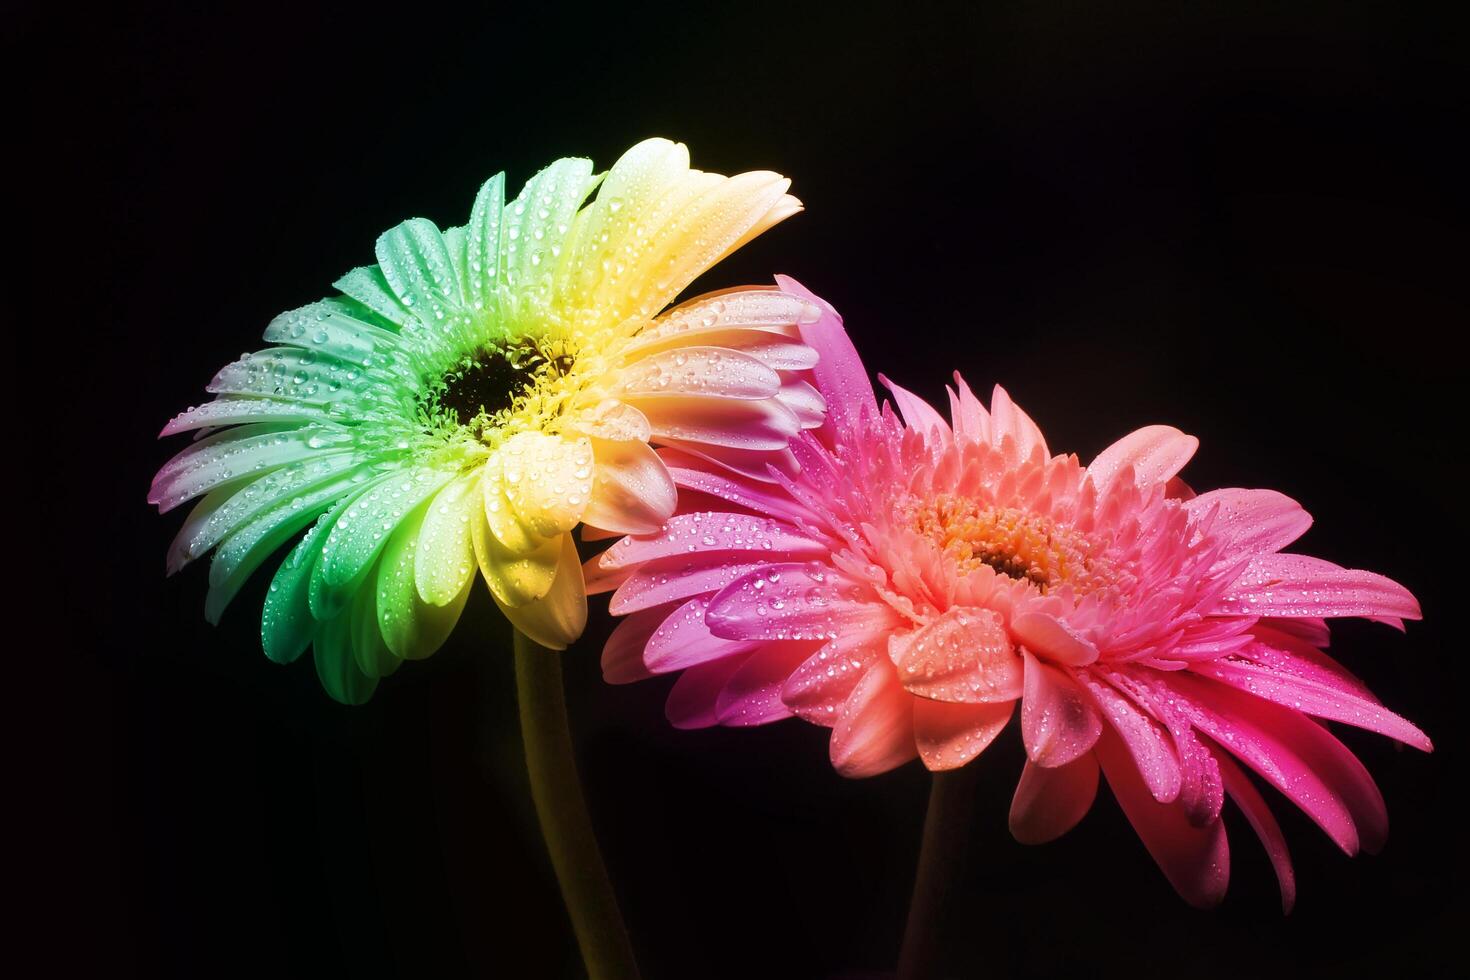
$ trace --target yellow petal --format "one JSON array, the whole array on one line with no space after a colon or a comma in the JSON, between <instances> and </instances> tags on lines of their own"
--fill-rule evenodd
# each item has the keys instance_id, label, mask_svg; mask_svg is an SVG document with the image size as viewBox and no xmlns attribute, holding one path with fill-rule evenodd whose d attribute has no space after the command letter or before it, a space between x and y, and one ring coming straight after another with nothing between
<instances>
[{"instance_id":1,"label":"yellow petal","mask_svg":"<svg viewBox=\"0 0 1470 980\"><path fill-rule=\"evenodd\" d=\"M540 598L517 605L506 604L496 595L497 603L514 627L538 644L556 650L564 649L581 635L586 623L587 605L581 564L571 534L563 534L559 540L560 558L551 589Z\"/></svg>"},{"instance_id":2,"label":"yellow petal","mask_svg":"<svg viewBox=\"0 0 1470 980\"><path fill-rule=\"evenodd\" d=\"M545 595L552 587L561 548L559 538L550 538L531 552L519 554L506 549L489 529L483 508L473 508L472 523L474 550L482 573L493 595L502 604L519 605Z\"/></svg>"},{"instance_id":3,"label":"yellow petal","mask_svg":"<svg viewBox=\"0 0 1470 980\"><path fill-rule=\"evenodd\" d=\"M501 484L519 522L534 533L544 537L551 537L570 531L579 521L587 506L592 488L593 453L590 441L584 437L569 439L536 432L521 432L509 439L497 454L501 469Z\"/></svg>"},{"instance_id":4,"label":"yellow petal","mask_svg":"<svg viewBox=\"0 0 1470 980\"><path fill-rule=\"evenodd\" d=\"M518 519L515 508L506 492L501 455L497 453L488 460L482 469L482 505L479 509L487 523L490 531L505 549L516 554L530 553L545 545L547 538L535 532Z\"/></svg>"}]
</instances>

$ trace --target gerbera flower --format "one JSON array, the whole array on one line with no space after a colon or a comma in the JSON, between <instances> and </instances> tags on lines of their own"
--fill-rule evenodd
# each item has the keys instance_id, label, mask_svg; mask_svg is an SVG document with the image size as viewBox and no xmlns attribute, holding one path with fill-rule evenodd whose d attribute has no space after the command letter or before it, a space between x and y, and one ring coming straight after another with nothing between
<instances>
[{"instance_id":1,"label":"gerbera flower","mask_svg":"<svg viewBox=\"0 0 1470 980\"><path fill-rule=\"evenodd\" d=\"M410 219L378 238L375 265L352 270L335 284L342 294L278 316L265 330L270 346L226 366L208 386L216 398L171 420L163 435L198 429L201 438L162 467L148 497L164 512L202 495L168 552L170 573L214 550L205 615L215 622L249 576L278 548L311 525L274 575L262 617L263 648L274 661L291 661L312 645L321 680L334 698L359 703L403 660L430 655L453 629L479 568L496 602L516 628L544 647L562 648L581 633L586 613L581 567L570 531L580 523L612 533L653 532L674 511L676 490L649 439L747 469L821 418L821 398L797 376L816 359L796 338L796 324L817 314L809 301L767 286L711 294L658 315L694 278L730 252L800 209L786 178L764 171L728 177L691 170L684 145L653 139L633 147L603 176L582 159L563 159L541 171L506 205L501 174L480 189L467 225L442 231L425 218Z\"/></svg>"},{"instance_id":2,"label":"gerbera flower","mask_svg":"<svg viewBox=\"0 0 1470 980\"><path fill-rule=\"evenodd\" d=\"M794 715L831 728L830 760L846 776L870 776L919 757L931 771L961 767L982 752L1017 712L1027 757L1009 817L1014 836L1027 843L1049 840L1072 828L1092 805L1100 769L1144 843L1182 897L1204 907L1223 897L1230 863L1220 808L1233 798L1270 852L1288 908L1295 890L1284 839L1243 764L1299 806L1349 854L1384 842L1386 819L1382 797L1359 761L1315 718L1348 723L1429 750L1425 734L1378 703L1359 681L1325 655L1328 617L1367 617L1397 625L1420 614L1415 598L1392 580L1283 550L1311 524L1300 505L1273 490L1223 489L1195 496L1177 479L1198 441L1168 426L1150 426L1124 437L1088 464L1050 452L1037 426L997 387L987 411L957 375L948 420L918 397L890 383L898 411L876 405L862 365L840 334L805 329L823 357L814 374L828 405L827 424L793 442L801 474L732 475L678 450L661 454L686 498L659 532L625 537L588 564L597 589L616 587L610 607L626 617L606 645L602 666L613 683L679 670L667 713L678 727L761 724Z\"/></svg>"}]
</instances>

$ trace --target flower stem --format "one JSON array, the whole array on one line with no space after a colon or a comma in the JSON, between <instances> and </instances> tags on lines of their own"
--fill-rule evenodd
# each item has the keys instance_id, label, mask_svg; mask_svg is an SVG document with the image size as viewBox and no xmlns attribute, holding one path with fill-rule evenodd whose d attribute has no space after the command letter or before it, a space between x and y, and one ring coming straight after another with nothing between
<instances>
[{"instance_id":1,"label":"flower stem","mask_svg":"<svg viewBox=\"0 0 1470 980\"><path fill-rule=\"evenodd\" d=\"M636 980L638 972L629 938L594 833L577 774L564 696L561 654L542 647L516 630L513 640L521 727L532 794L540 825L590 980Z\"/></svg>"},{"instance_id":2,"label":"flower stem","mask_svg":"<svg viewBox=\"0 0 1470 980\"><path fill-rule=\"evenodd\" d=\"M943 922L944 904L962 869L973 803L973 765L933 774L923 833L919 863L899 957L898 980L925 980L936 975L939 965L939 939Z\"/></svg>"}]
</instances>

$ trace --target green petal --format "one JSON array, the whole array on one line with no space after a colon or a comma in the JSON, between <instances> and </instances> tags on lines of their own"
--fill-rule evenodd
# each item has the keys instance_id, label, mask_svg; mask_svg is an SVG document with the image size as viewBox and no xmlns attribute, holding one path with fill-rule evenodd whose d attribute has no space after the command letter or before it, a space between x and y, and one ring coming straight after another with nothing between
<instances>
[{"instance_id":1,"label":"green petal","mask_svg":"<svg viewBox=\"0 0 1470 980\"><path fill-rule=\"evenodd\" d=\"M373 590L364 588L357 593L350 608L344 617L350 617L351 644L354 660L359 670L369 678L379 678L391 675L401 664L402 660L389 649L379 629Z\"/></svg>"},{"instance_id":2,"label":"green petal","mask_svg":"<svg viewBox=\"0 0 1470 980\"><path fill-rule=\"evenodd\" d=\"M209 573L210 588L206 600L205 614L208 621L217 624L225 609L252 574L272 553L309 522L357 488L355 473L321 485L299 496L280 501L231 534L216 551Z\"/></svg>"},{"instance_id":3,"label":"green petal","mask_svg":"<svg viewBox=\"0 0 1470 980\"><path fill-rule=\"evenodd\" d=\"M263 650L268 658L278 663L289 663L301 656L317 630L317 623L311 613L308 602L308 586L324 540L339 515L350 505L357 494L345 498L315 524L307 534L292 550L278 568L269 587L262 614L261 630Z\"/></svg>"},{"instance_id":4,"label":"green petal","mask_svg":"<svg viewBox=\"0 0 1470 980\"><path fill-rule=\"evenodd\" d=\"M272 343L285 344L316 351L364 368L374 367L382 356L394 357L397 353L401 338L392 329L370 322L379 318L370 310L352 299L328 298L279 315L265 328L264 339Z\"/></svg>"},{"instance_id":5,"label":"green petal","mask_svg":"<svg viewBox=\"0 0 1470 980\"><path fill-rule=\"evenodd\" d=\"M501 242L501 223L504 204L504 173L491 177L480 189L473 206L469 223L466 227L465 266L467 274L465 294L471 309L480 313L495 312Z\"/></svg>"},{"instance_id":6,"label":"green petal","mask_svg":"<svg viewBox=\"0 0 1470 980\"><path fill-rule=\"evenodd\" d=\"M464 306L462 293L447 246L437 226L426 218L413 218L384 233L377 241L376 254L386 281L401 303L423 323L433 326Z\"/></svg>"},{"instance_id":7,"label":"green petal","mask_svg":"<svg viewBox=\"0 0 1470 980\"><path fill-rule=\"evenodd\" d=\"M564 245L579 207L600 179L592 177L592 162L586 159L568 158L554 162L528 181L517 198L506 207L501 245L501 264L504 281L520 297L527 297L534 303L545 303L549 298L553 276L564 254Z\"/></svg>"},{"instance_id":8,"label":"green petal","mask_svg":"<svg viewBox=\"0 0 1470 980\"><path fill-rule=\"evenodd\" d=\"M316 351L290 347L272 347L245 355L220 370L206 387L209 392L219 394L251 395L283 399L308 405L327 405L352 398L373 383L394 385L397 379Z\"/></svg>"},{"instance_id":9,"label":"green petal","mask_svg":"<svg viewBox=\"0 0 1470 980\"><path fill-rule=\"evenodd\" d=\"M313 643L314 660L319 679L329 695L339 702L350 705L360 705L370 698L378 683L377 679L364 674L359 667L352 652L352 616L342 615L321 624Z\"/></svg>"},{"instance_id":10,"label":"green petal","mask_svg":"<svg viewBox=\"0 0 1470 980\"><path fill-rule=\"evenodd\" d=\"M437 499L424 505L402 525L385 548L376 570L376 624L386 645L398 658L421 659L429 656L441 646L455 626L471 590L472 578L465 578L457 595L444 605L430 605L421 599L415 581L416 553L423 539L422 528L426 515L437 503Z\"/></svg>"},{"instance_id":11,"label":"green petal","mask_svg":"<svg viewBox=\"0 0 1470 980\"><path fill-rule=\"evenodd\" d=\"M347 296L357 301L390 323L402 327L413 318L399 301L390 287L381 269L377 265L356 268L350 271L334 283L334 287Z\"/></svg>"},{"instance_id":12,"label":"green petal","mask_svg":"<svg viewBox=\"0 0 1470 980\"><path fill-rule=\"evenodd\" d=\"M426 512L417 543L414 568L418 595L430 606L448 606L463 593L473 578L476 564L472 539L472 516L470 507L481 506L480 480L482 474L477 470L452 482L439 491Z\"/></svg>"},{"instance_id":13,"label":"green petal","mask_svg":"<svg viewBox=\"0 0 1470 980\"><path fill-rule=\"evenodd\" d=\"M322 556L312 576L308 595L312 613L319 619L331 619L345 607L352 591L360 584L391 534L411 511L448 481L453 474L444 471L414 468L390 475L357 499L353 506L339 516L322 546Z\"/></svg>"},{"instance_id":14,"label":"green petal","mask_svg":"<svg viewBox=\"0 0 1470 980\"><path fill-rule=\"evenodd\" d=\"M234 482L209 494L191 511L170 547L167 559L169 570L173 571L202 556L227 536L277 502L301 495L328 482L334 482L357 470L365 461L361 455L353 452L328 452L273 470L241 486Z\"/></svg>"}]
</instances>

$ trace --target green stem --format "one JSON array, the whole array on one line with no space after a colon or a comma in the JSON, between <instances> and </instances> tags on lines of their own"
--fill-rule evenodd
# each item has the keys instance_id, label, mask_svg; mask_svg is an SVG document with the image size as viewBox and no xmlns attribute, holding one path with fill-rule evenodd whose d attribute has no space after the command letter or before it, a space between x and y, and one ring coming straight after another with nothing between
<instances>
[{"instance_id":1,"label":"green stem","mask_svg":"<svg viewBox=\"0 0 1470 980\"><path fill-rule=\"evenodd\" d=\"M973 803L973 765L933 774L923 833L919 862L898 964L898 980L926 980L936 975L939 965L939 941L943 924L944 904L962 869Z\"/></svg>"},{"instance_id":2,"label":"green stem","mask_svg":"<svg viewBox=\"0 0 1470 980\"><path fill-rule=\"evenodd\" d=\"M514 648L520 719L532 794L540 825L590 980L636 980L638 972L629 938L595 836L577 774L566 709L560 653L541 647L516 630Z\"/></svg>"}]
</instances>

